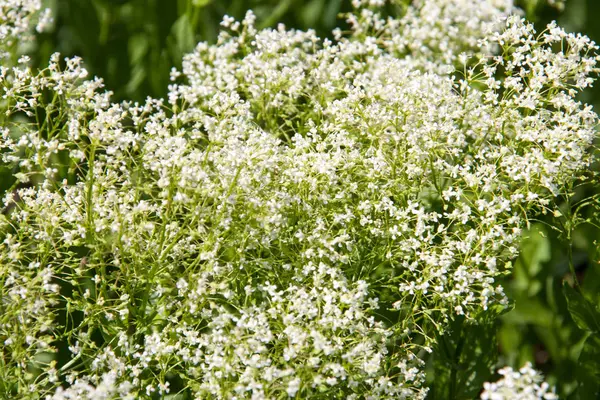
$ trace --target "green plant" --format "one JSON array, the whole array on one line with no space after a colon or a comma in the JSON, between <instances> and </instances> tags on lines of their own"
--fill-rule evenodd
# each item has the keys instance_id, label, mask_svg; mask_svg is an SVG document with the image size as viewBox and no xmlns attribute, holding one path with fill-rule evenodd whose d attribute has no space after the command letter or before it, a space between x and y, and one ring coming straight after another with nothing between
<instances>
[{"instance_id":1,"label":"green plant","mask_svg":"<svg viewBox=\"0 0 600 400\"><path fill-rule=\"evenodd\" d=\"M242 21L226 16L215 44L200 43L171 74L166 99L114 102L99 79L90 80L80 58L51 57L49 67L36 71L25 56L2 70L2 166L12 172L0 224L1 323L0 394L8 398L426 398L509 397L522 388L535 398L555 396L547 383L527 365L518 372L506 367L499 382L486 384L497 366L498 318L511 307L501 280L508 275L521 246L512 294L541 291L535 281L548 257L543 228L531 222L542 214L554 215L546 223L563 234L570 247L581 215L573 202L575 183L591 181L585 174L592 161L597 115L575 97L594 81L597 46L584 36L569 34L552 22L542 33L516 15L511 1L428 0L411 4L397 2L383 14L383 0L353 1L355 10L347 15L348 33L336 28L331 39L319 39L314 31L256 28L256 16L249 11ZM587 332L581 355L580 393L593 395L597 308L593 292L564 286L572 319Z\"/></svg>"}]
</instances>

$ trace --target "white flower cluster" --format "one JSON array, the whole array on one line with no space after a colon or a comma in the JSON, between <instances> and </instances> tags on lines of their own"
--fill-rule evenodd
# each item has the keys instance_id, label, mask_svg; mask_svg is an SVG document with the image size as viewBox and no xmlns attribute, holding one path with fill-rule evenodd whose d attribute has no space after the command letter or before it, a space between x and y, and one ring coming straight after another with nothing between
<instances>
[{"instance_id":1,"label":"white flower cluster","mask_svg":"<svg viewBox=\"0 0 600 400\"><path fill-rule=\"evenodd\" d=\"M48 8L42 10L42 0L2 0L0 3L0 60L5 64L7 59L11 53L11 49L18 44L32 39L31 32L33 25L37 32L42 32L52 23L51 10Z\"/></svg>"},{"instance_id":2,"label":"white flower cluster","mask_svg":"<svg viewBox=\"0 0 600 400\"><path fill-rule=\"evenodd\" d=\"M495 383L484 383L484 392L480 395L482 400L510 400L514 399L525 400L553 400L558 398L548 383L544 382L544 378L539 372L532 368L531 362L527 364L517 371L509 367L502 368L497 372L503 377Z\"/></svg>"},{"instance_id":3,"label":"white flower cluster","mask_svg":"<svg viewBox=\"0 0 600 400\"><path fill-rule=\"evenodd\" d=\"M505 18L512 14L520 13L511 0L484 0L476 2L469 0L419 0L414 2L402 19L392 19L380 24L384 34L383 44L389 53L399 55L406 60L427 71L432 71L443 74L454 72L454 66L462 53L466 52L481 52L488 53L497 49L488 47L484 41L487 35L502 28Z\"/></svg>"},{"instance_id":4,"label":"white flower cluster","mask_svg":"<svg viewBox=\"0 0 600 400\"><path fill-rule=\"evenodd\" d=\"M227 18L216 46L202 43L184 59L182 71L173 71L168 100L148 99L144 104L112 103L99 80L89 81L79 59L60 60L54 55L48 68L36 74L24 65L0 70L0 86L4 97L0 146L2 163L15 169L16 184L4 197L0 233L0 294L4 310L0 332L6 355L0 377L11 396L52 399L93 398L144 398L182 391L196 398L255 399L288 397L313 398L421 399L425 397L423 358L454 314L474 318L506 300L496 280L514 256L529 211L548 209L554 196L590 163L586 152L595 137L596 114L574 97L593 80L596 46L585 37L568 34L552 23L541 35L519 17L507 17L513 5L502 1L460 1L464 14L452 2L427 0L410 7L404 17L381 19L372 0L350 18L353 32L334 41L318 39L313 32L278 29L256 30L252 12L240 23ZM404 38L413 37L419 46L409 46ZM503 16L503 29L492 30Z\"/></svg>"}]
</instances>

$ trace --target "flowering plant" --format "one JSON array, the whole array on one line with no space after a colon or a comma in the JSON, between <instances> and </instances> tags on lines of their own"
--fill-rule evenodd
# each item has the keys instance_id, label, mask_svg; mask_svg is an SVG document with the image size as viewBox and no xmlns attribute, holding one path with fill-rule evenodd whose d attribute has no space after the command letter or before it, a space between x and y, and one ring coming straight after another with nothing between
<instances>
[{"instance_id":1,"label":"flowering plant","mask_svg":"<svg viewBox=\"0 0 600 400\"><path fill-rule=\"evenodd\" d=\"M567 33L554 23L538 34L509 0L422 0L406 5L399 17L383 17L381 0L357 1L348 17L350 32L334 31L334 40L320 39L311 31L257 28L251 11L241 22L225 16L217 45L199 44L172 75L167 99L114 103L98 78L90 80L81 59L53 56L46 70L32 71L25 56L0 69L3 165L13 169L14 185L4 196L0 222L1 340L0 394L7 397L57 399L163 398L425 398L428 391L425 362L452 330L486 325L509 306L499 279L509 273L522 233L535 213L556 212L555 197L568 194L589 168L598 115L575 96L594 81L597 46L586 37ZM38 8L21 2L8 3L2 28L35 24ZM504 370L504 383L487 384L482 398L496 398L489 391L505 391L512 375ZM474 380L461 389L477 396L483 385ZM28 31L5 29L7 39ZM539 385L538 378L518 382ZM15 42L2 38L7 49Z\"/></svg>"}]
</instances>

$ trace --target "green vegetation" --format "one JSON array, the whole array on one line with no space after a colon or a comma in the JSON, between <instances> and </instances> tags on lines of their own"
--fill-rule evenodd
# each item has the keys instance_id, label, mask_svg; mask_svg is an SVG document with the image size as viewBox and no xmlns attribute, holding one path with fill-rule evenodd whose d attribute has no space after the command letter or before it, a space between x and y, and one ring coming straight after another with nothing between
<instances>
[{"instance_id":1,"label":"green vegetation","mask_svg":"<svg viewBox=\"0 0 600 400\"><path fill-rule=\"evenodd\" d=\"M55 385L79 379L81 393L117 385L107 374L114 371L139 379L106 395L174 399L251 393L252 380L243 374L263 362L277 378L252 393L275 398L333 398L369 394L379 398L471 399L492 391L500 367L520 368L530 362L562 399L597 399L600 393L600 191L597 172L596 116L585 104L600 106L600 85L590 89L579 79L598 72L584 66L593 59L590 43L566 36L544 42L515 21L505 29L531 41L523 52L547 69L558 64L562 76L542 82L533 106L511 78L521 76L525 88L537 78L511 64L521 55L516 39L482 35L482 26L461 25L461 13L451 14L458 40L444 22L427 20L421 2L395 1L377 9L383 19L356 12L347 0L49 0L55 23L32 41L3 42L3 66L33 67L24 73L3 72L0 190L4 209L0 216L1 274L0 338L5 345L0 362L0 398L64 398ZM566 29L600 39L600 1L568 0L563 6L537 0L523 0L518 4L540 33L553 20ZM499 59L474 48L483 37L498 45ZM281 30L275 39L261 30L283 24L309 33ZM479 18L509 15L514 9L500 6L492 15L467 9ZM324 319L318 324L294 305L302 303ZM105 100L100 84L84 80L98 75L114 96ZM540 169L526 179L518 175L533 164ZM559 52L573 56L573 65L560 64ZM65 63L52 54L83 57ZM462 256L459 243L476 243ZM86 378L93 365L105 372ZM226 366L207 368L223 356ZM491 226L484 211L495 210ZM199 361L200 350L214 352ZM432 34L424 40L417 28ZM221 25L224 14L234 18ZM32 60L16 60L26 53Z\"/></svg>"}]
</instances>

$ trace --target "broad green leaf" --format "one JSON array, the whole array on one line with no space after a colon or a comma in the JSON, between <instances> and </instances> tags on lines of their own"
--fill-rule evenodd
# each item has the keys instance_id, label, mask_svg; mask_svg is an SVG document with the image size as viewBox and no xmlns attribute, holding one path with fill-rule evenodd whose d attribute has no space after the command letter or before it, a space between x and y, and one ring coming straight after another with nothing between
<instances>
[{"instance_id":1,"label":"broad green leaf","mask_svg":"<svg viewBox=\"0 0 600 400\"><path fill-rule=\"evenodd\" d=\"M457 319L451 323L451 329L437 340L438 345L434 352L431 382L431 399L469 399L476 398L485 381L489 380L492 375L498 357L497 344L497 330L496 324L475 324L467 322L462 319Z\"/></svg>"},{"instance_id":2,"label":"broad green leaf","mask_svg":"<svg viewBox=\"0 0 600 400\"><path fill-rule=\"evenodd\" d=\"M499 317L505 314L509 313L515 309L515 304L516 303L512 302L508 305L498 304L494 304L488 307L488 309L480 312L475 316L475 320L479 321L481 323L493 324L497 321Z\"/></svg>"},{"instance_id":3,"label":"broad green leaf","mask_svg":"<svg viewBox=\"0 0 600 400\"><path fill-rule=\"evenodd\" d=\"M524 2L524 6L526 13L527 17L530 19L535 19L536 15L536 11L540 2L539 0L525 0Z\"/></svg>"},{"instance_id":4,"label":"broad green leaf","mask_svg":"<svg viewBox=\"0 0 600 400\"><path fill-rule=\"evenodd\" d=\"M581 353L579 359L580 366L584 369L589 376L594 378L598 382L600 382L600 335L594 334L588 337L585 343Z\"/></svg>"},{"instance_id":5,"label":"broad green leaf","mask_svg":"<svg viewBox=\"0 0 600 400\"><path fill-rule=\"evenodd\" d=\"M295 0L282 0L278 2L277 7L273 8L269 7L270 13L265 13L264 18L259 24L259 28L262 29L272 26L276 25L277 23L293 4Z\"/></svg>"},{"instance_id":6,"label":"broad green leaf","mask_svg":"<svg viewBox=\"0 0 600 400\"><path fill-rule=\"evenodd\" d=\"M523 336L522 329L518 325L514 324L503 324L498 332L498 338L500 345L505 353L514 358L506 361L511 365L515 364L516 358L519 348L522 344L523 340Z\"/></svg>"},{"instance_id":7,"label":"broad green leaf","mask_svg":"<svg viewBox=\"0 0 600 400\"><path fill-rule=\"evenodd\" d=\"M521 244L520 252L520 256L514 268L517 269L521 266L526 270L528 277L533 277L539 273L542 269L543 263L548 262L551 257L551 252L550 243L545 230L541 225L533 225L530 231L526 234L524 239Z\"/></svg>"},{"instance_id":8,"label":"broad green leaf","mask_svg":"<svg viewBox=\"0 0 600 400\"><path fill-rule=\"evenodd\" d=\"M600 264L597 262L590 262L585 274L582 284L582 293L585 298L590 302L598 307L600 304Z\"/></svg>"},{"instance_id":9,"label":"broad green leaf","mask_svg":"<svg viewBox=\"0 0 600 400\"><path fill-rule=\"evenodd\" d=\"M143 64L137 64L132 70L131 78L126 87L127 92L131 93L136 91L140 86L143 82L146 77L146 72L145 68Z\"/></svg>"},{"instance_id":10,"label":"broad green leaf","mask_svg":"<svg viewBox=\"0 0 600 400\"><path fill-rule=\"evenodd\" d=\"M579 384L579 387L574 398L580 400L590 400L600 398L600 336L596 334L592 334L587 338L582 350L579 358L577 372Z\"/></svg>"},{"instance_id":11,"label":"broad green leaf","mask_svg":"<svg viewBox=\"0 0 600 400\"><path fill-rule=\"evenodd\" d=\"M568 309L573 320L580 329L595 332L600 331L600 314L595 306L593 305L578 292L565 282L563 285L563 292L567 301Z\"/></svg>"},{"instance_id":12,"label":"broad green leaf","mask_svg":"<svg viewBox=\"0 0 600 400\"><path fill-rule=\"evenodd\" d=\"M198 7L204 7L208 5L213 1L211 0L193 0L192 2L193 6Z\"/></svg>"},{"instance_id":13,"label":"broad green leaf","mask_svg":"<svg viewBox=\"0 0 600 400\"><path fill-rule=\"evenodd\" d=\"M190 397L185 393L180 393L176 394L171 394L164 396L164 399L167 400L186 400Z\"/></svg>"},{"instance_id":14,"label":"broad green leaf","mask_svg":"<svg viewBox=\"0 0 600 400\"><path fill-rule=\"evenodd\" d=\"M305 5L302 10L300 15L303 22L306 26L316 26L323 14L324 0L312 0Z\"/></svg>"},{"instance_id":15,"label":"broad green leaf","mask_svg":"<svg viewBox=\"0 0 600 400\"><path fill-rule=\"evenodd\" d=\"M195 42L195 37L193 29L187 14L182 14L173 25L171 31L180 52L184 54L194 49Z\"/></svg>"},{"instance_id":16,"label":"broad green leaf","mask_svg":"<svg viewBox=\"0 0 600 400\"><path fill-rule=\"evenodd\" d=\"M322 20L323 22L329 25L334 26L338 17L338 15L342 9L342 0L329 0L325 2L326 6Z\"/></svg>"},{"instance_id":17,"label":"broad green leaf","mask_svg":"<svg viewBox=\"0 0 600 400\"><path fill-rule=\"evenodd\" d=\"M524 324L529 323L550 328L552 323L553 313L549 308L536 297L530 298L524 295L522 295L515 298L515 309L503 316L503 320L508 323L519 324Z\"/></svg>"},{"instance_id":18,"label":"broad green leaf","mask_svg":"<svg viewBox=\"0 0 600 400\"><path fill-rule=\"evenodd\" d=\"M147 37L143 34L139 34L131 37L128 44L129 56L131 65L134 66L141 63L146 55L148 51L149 47L149 42Z\"/></svg>"}]
</instances>

